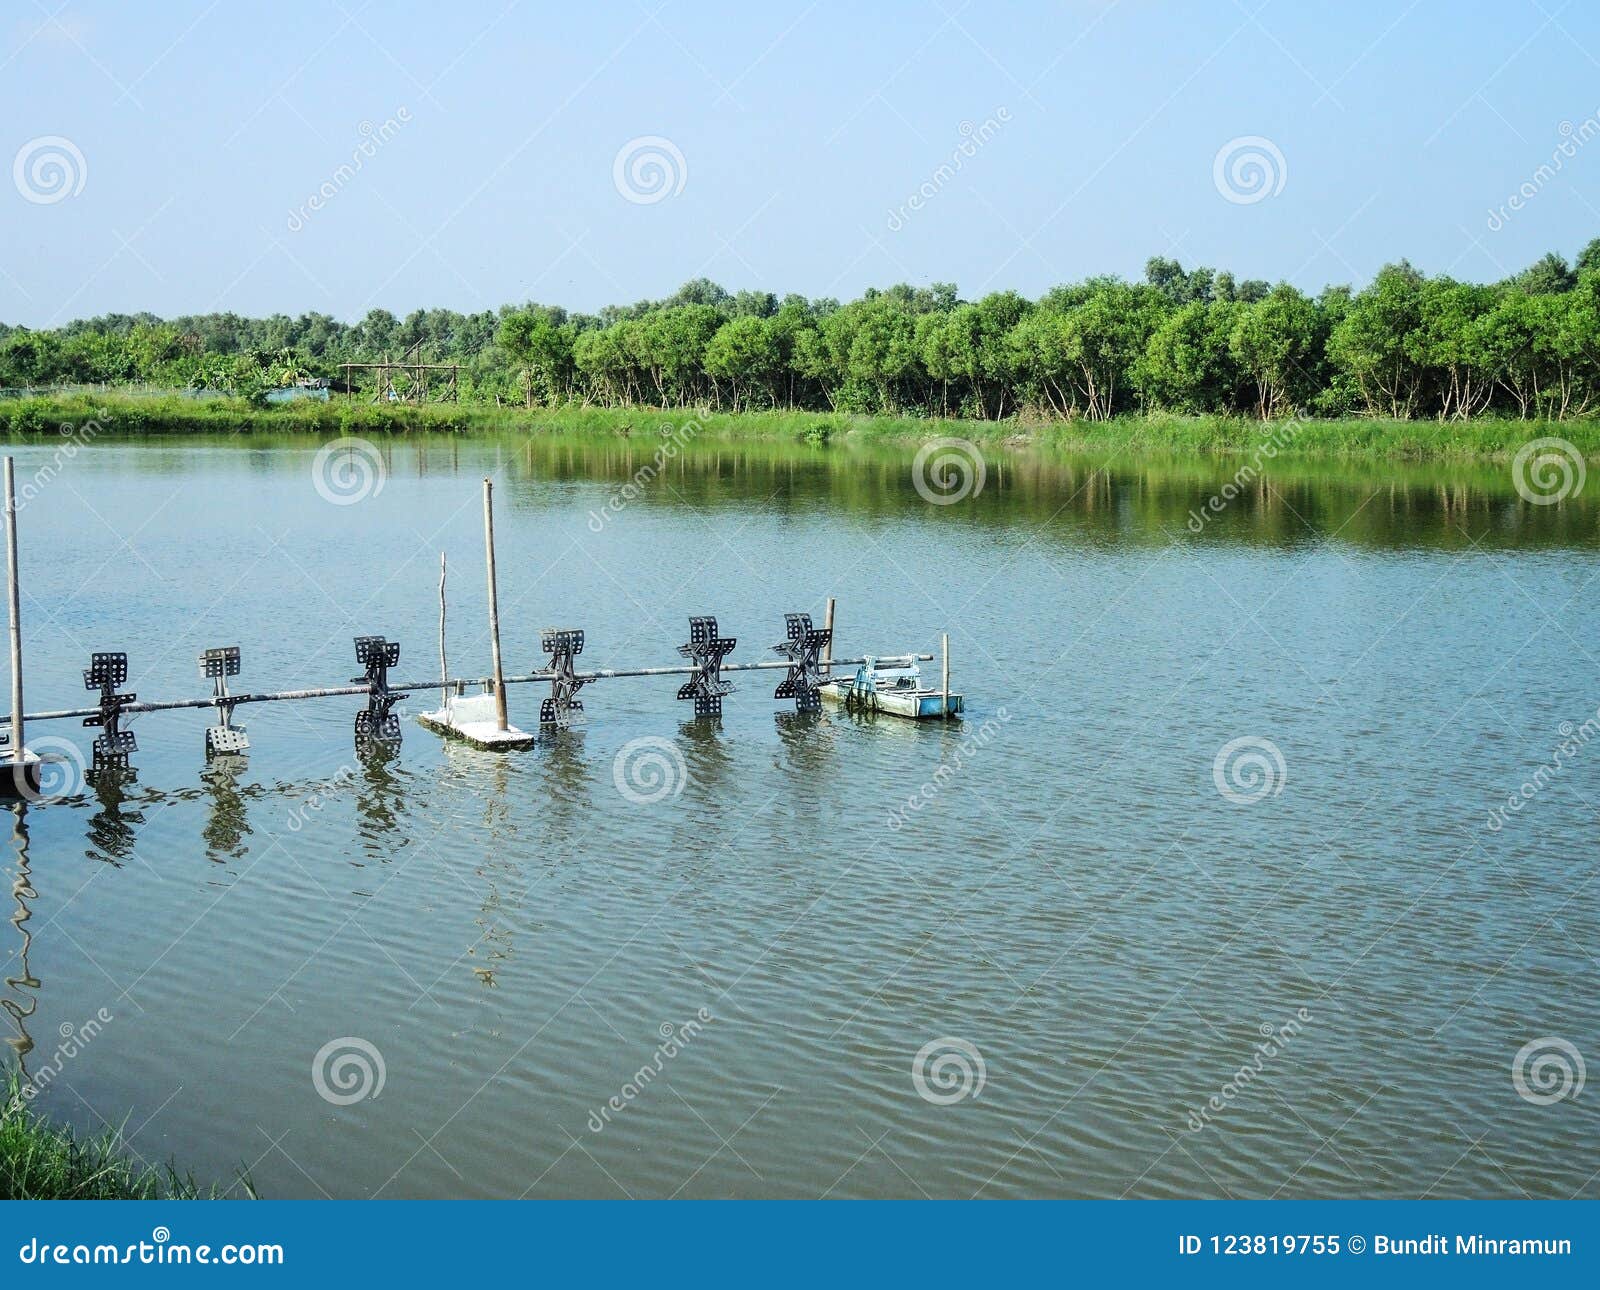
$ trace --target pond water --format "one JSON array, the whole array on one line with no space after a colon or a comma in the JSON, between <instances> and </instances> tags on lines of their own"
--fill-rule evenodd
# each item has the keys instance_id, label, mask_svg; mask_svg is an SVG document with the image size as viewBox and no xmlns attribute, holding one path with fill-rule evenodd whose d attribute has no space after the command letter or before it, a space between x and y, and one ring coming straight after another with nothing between
<instances>
[{"instance_id":1,"label":"pond water","mask_svg":"<svg viewBox=\"0 0 1600 1290\"><path fill-rule=\"evenodd\" d=\"M1273 467L1211 511L1239 464L990 456L982 492L946 506L922 498L909 455L798 447L694 445L624 492L653 455L649 441L397 440L379 444L370 481L311 442L246 439L89 444L63 463L56 444L17 443L29 710L82 705L89 653L124 649L141 700L200 696L199 651L238 643L246 690L348 684L356 634L401 641L400 677L436 676L438 553L448 552L451 671L479 676L489 667L479 480L493 476L507 670L535 667L541 627L584 627L590 667L673 664L691 614L715 614L741 660L769 657L784 615L838 599L837 654L935 652L946 630L966 720L944 726L843 714L787 719L770 673L738 676L720 722L692 722L671 678L602 681L585 690L585 725L505 757L442 743L413 720L436 696L409 699L398 754L354 754L355 697L240 708L251 752L205 764L202 712L137 717L136 774L19 809L6 861L15 908L0 948L7 1033L48 1114L86 1130L122 1123L131 1150L227 1184L244 1168L266 1196L1594 1196L1600 1120L1558 1077L1600 1054L1599 754L1582 725L1600 709L1600 489L1530 506L1503 469ZM533 727L542 685L510 690L512 720ZM35 725L29 741L90 739L73 720Z\"/></svg>"}]
</instances>

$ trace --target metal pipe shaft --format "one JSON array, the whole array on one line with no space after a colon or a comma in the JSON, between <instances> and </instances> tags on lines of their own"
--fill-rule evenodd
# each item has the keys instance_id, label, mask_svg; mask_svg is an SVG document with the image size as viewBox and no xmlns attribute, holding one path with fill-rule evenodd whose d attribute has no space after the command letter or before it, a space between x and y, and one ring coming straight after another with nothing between
<instances>
[{"instance_id":1,"label":"metal pipe shaft","mask_svg":"<svg viewBox=\"0 0 1600 1290\"><path fill-rule=\"evenodd\" d=\"M226 699L213 696L195 699L130 703L121 709L125 715L295 700L367 695L370 687L364 683L338 687L310 688L277 692L227 694ZM626 669L596 669L575 674L584 681L630 677L689 675L698 670L692 665L672 665ZM492 685L494 677L425 679L390 685L391 693ZM98 706L27 713L23 722L80 718L98 715ZM730 672L789 669L790 663L780 660L725 664L722 671ZM504 685L553 681L555 674L546 670L504 677ZM875 657L877 663L894 666L932 659L930 653ZM835 666L857 666L867 663L866 657L833 660ZM9 725L12 718L0 713L0 725Z\"/></svg>"}]
</instances>

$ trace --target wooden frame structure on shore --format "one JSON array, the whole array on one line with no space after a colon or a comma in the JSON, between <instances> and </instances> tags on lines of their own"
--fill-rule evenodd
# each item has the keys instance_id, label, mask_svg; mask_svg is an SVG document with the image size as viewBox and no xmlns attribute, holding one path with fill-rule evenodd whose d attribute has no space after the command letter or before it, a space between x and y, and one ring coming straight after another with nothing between
<instances>
[{"instance_id":1,"label":"wooden frame structure on shore","mask_svg":"<svg viewBox=\"0 0 1600 1290\"><path fill-rule=\"evenodd\" d=\"M357 371L377 373L375 397L378 402L393 401L422 405L429 401L430 373L448 373L435 402L458 402L458 364L423 363L420 356L422 342L418 341L398 360L386 356L380 363L343 363L346 402L353 400L355 392L352 374ZM402 392L395 388L394 379L397 373L409 377L408 387Z\"/></svg>"}]
</instances>

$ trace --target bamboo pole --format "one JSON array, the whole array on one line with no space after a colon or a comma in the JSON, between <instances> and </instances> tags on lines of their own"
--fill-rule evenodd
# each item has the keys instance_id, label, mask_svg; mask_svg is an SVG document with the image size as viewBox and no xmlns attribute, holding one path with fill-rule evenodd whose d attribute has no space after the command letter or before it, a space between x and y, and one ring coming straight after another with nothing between
<instances>
[{"instance_id":1,"label":"bamboo pole","mask_svg":"<svg viewBox=\"0 0 1600 1290\"><path fill-rule=\"evenodd\" d=\"M441 550L440 559L439 600L439 631L438 635L440 670L441 677L447 679L449 674L446 656L446 582L447 568L446 553ZM441 685L441 711L449 709L450 687L446 683Z\"/></svg>"},{"instance_id":2,"label":"bamboo pole","mask_svg":"<svg viewBox=\"0 0 1600 1290\"><path fill-rule=\"evenodd\" d=\"M26 776L26 746L25 741L18 549L14 476L14 459L9 455L4 458L4 488L11 680L11 707L10 742L14 772L20 766L22 776ZM19 787L25 780L17 779Z\"/></svg>"},{"instance_id":3,"label":"bamboo pole","mask_svg":"<svg viewBox=\"0 0 1600 1290\"><path fill-rule=\"evenodd\" d=\"M820 662L820 671L825 675L831 675L832 655L832 636L835 620L835 608L836 602L834 597L829 597L826 601L824 627L829 634L827 642L823 645Z\"/></svg>"},{"instance_id":4,"label":"bamboo pole","mask_svg":"<svg viewBox=\"0 0 1600 1290\"><path fill-rule=\"evenodd\" d=\"M941 719L949 719L950 670L949 647L948 633L941 633Z\"/></svg>"},{"instance_id":5,"label":"bamboo pole","mask_svg":"<svg viewBox=\"0 0 1600 1290\"><path fill-rule=\"evenodd\" d=\"M486 564L492 662L497 730L503 732L509 728L500 641L492 503L492 479L485 477L484 482L484 511L486 550Z\"/></svg>"}]
</instances>

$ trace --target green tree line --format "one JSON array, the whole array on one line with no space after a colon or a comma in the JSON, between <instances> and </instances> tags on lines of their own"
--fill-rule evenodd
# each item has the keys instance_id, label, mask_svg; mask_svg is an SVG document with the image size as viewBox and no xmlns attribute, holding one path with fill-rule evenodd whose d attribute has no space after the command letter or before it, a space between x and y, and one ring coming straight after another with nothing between
<instances>
[{"instance_id":1,"label":"green tree line","mask_svg":"<svg viewBox=\"0 0 1600 1290\"><path fill-rule=\"evenodd\" d=\"M151 315L110 315L46 331L0 325L0 387L132 382L253 394L312 375L340 379L340 364L398 356L419 343L426 361L460 364L463 399L499 404L804 409L913 416L1107 418L1140 410L1279 418L1296 413L1463 420L1483 415L1559 419L1600 412L1600 238L1570 263L1553 252L1513 278L1487 285L1427 276L1404 261L1384 267L1364 289L1332 285L1318 294L1153 257L1140 283L1103 276L1053 289L1035 301L1008 290L965 301L950 284L873 289L851 302L725 289L700 278L665 299L581 314L535 303L472 314L420 309L402 320L381 309L350 325L320 313L252 319L220 313L163 320Z\"/></svg>"}]
</instances>

